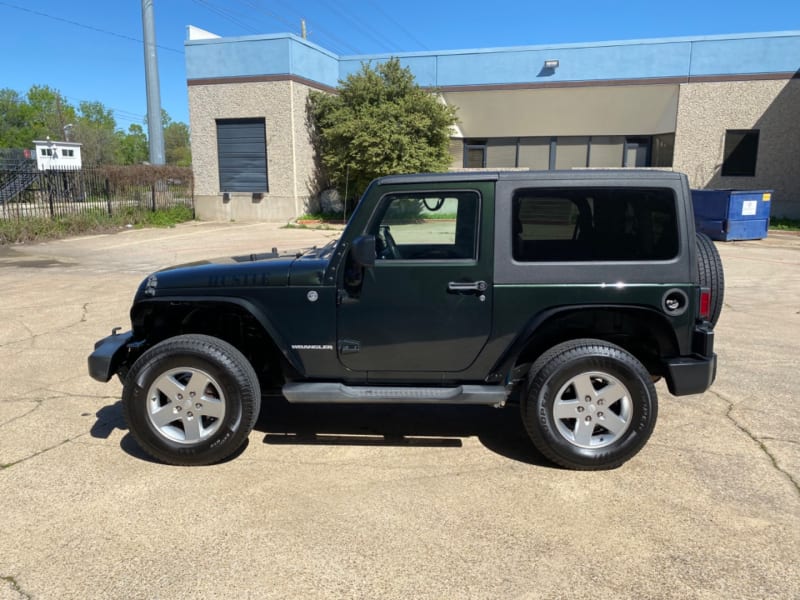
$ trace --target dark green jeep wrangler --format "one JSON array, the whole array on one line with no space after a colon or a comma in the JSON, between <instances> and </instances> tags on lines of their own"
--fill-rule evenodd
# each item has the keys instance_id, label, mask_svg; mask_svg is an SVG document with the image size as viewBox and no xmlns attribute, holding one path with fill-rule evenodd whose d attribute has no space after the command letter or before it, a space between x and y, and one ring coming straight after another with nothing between
<instances>
[{"instance_id":1,"label":"dark green jeep wrangler","mask_svg":"<svg viewBox=\"0 0 800 600\"><path fill-rule=\"evenodd\" d=\"M278 390L291 403L417 403L505 405L510 396L519 400L523 422L535 446L552 461L573 469L615 468L640 451L657 422L657 397L653 382L663 377L672 395L702 393L713 383L716 367L713 327L722 305L722 268L713 243L696 234L687 177L672 172L602 171L556 172L472 172L384 177L370 184L339 241L295 255L256 254L171 268L150 275L138 288L131 311L132 330L100 340L89 358L90 376L105 382L117 373L124 384L123 407L131 433L146 452L163 461L183 465L210 464L227 458L242 445L258 418L263 391Z\"/></svg>"}]
</instances>

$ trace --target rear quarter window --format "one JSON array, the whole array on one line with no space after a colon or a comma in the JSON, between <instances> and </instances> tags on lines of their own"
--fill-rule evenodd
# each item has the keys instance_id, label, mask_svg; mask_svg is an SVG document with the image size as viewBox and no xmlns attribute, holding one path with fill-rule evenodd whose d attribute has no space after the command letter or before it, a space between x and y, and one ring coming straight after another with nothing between
<instances>
[{"instance_id":1,"label":"rear quarter window","mask_svg":"<svg viewBox=\"0 0 800 600\"><path fill-rule=\"evenodd\" d=\"M588 262L669 260L677 256L679 250L675 195L672 189L646 188L598 188L542 188L517 190L513 198L512 221L513 257L516 262Z\"/></svg>"}]
</instances>

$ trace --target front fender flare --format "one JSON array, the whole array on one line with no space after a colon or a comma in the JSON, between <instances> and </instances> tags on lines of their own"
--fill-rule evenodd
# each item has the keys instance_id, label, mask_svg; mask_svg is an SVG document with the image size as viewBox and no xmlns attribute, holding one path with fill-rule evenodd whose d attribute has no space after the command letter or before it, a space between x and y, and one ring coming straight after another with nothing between
<instances>
[{"instance_id":1,"label":"front fender flare","mask_svg":"<svg viewBox=\"0 0 800 600\"><path fill-rule=\"evenodd\" d=\"M255 304L248 300L236 297L220 296L182 296L178 295L170 296L163 295L156 298L140 300L132 309L132 313L139 306L179 302L198 304L231 304L239 307L251 315L261 325L291 366L301 375L305 375L305 369L303 364L296 352L292 350L290 346L279 332L265 313Z\"/></svg>"}]
</instances>

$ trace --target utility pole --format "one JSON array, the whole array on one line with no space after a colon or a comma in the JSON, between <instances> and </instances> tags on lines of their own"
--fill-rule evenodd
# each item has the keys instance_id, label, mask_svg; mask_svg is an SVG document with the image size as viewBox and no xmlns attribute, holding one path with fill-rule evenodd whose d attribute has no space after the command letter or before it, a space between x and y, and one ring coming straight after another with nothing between
<instances>
[{"instance_id":1,"label":"utility pole","mask_svg":"<svg viewBox=\"0 0 800 600\"><path fill-rule=\"evenodd\" d=\"M155 33L153 0L142 0L142 14L144 49L146 84L149 149L150 164L161 165L165 164L165 155L163 129L161 118L161 109L156 40Z\"/></svg>"},{"instance_id":2,"label":"utility pole","mask_svg":"<svg viewBox=\"0 0 800 600\"><path fill-rule=\"evenodd\" d=\"M306 23L305 19L301 19L301 35L302 39L307 39L307 32Z\"/></svg>"}]
</instances>

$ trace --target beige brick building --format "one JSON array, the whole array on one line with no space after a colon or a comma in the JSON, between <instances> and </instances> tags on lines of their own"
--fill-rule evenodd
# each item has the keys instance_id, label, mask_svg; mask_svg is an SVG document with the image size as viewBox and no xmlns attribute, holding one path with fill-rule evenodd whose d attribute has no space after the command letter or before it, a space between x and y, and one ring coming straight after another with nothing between
<instances>
[{"instance_id":1,"label":"beige brick building","mask_svg":"<svg viewBox=\"0 0 800 600\"><path fill-rule=\"evenodd\" d=\"M772 215L800 218L800 32L775 33L406 54L399 55L402 64L410 68L421 85L429 87L458 109L459 123L452 140L453 167L561 169L592 167L669 168L687 173L694 188L773 189ZM222 39L190 27L186 57L198 217L206 219L265 220L284 221L312 209L321 184L307 113L308 92L313 89L334 93L339 80L358 69L362 62L385 60L390 56L342 57L289 34Z\"/></svg>"}]
</instances>

